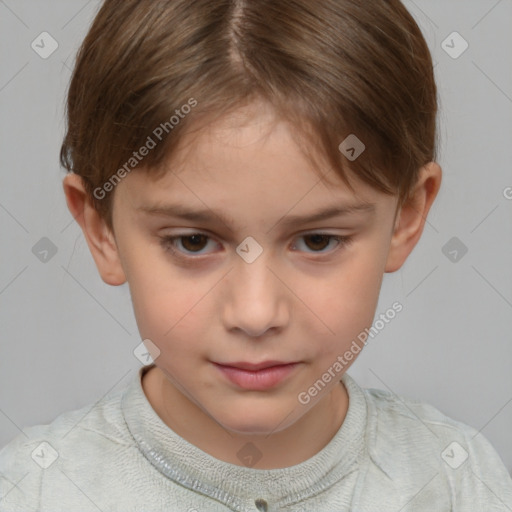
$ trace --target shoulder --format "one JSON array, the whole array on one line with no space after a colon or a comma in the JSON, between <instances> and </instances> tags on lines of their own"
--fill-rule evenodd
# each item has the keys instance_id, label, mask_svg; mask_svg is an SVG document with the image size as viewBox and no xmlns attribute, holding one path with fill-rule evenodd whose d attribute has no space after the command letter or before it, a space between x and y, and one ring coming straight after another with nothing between
<instances>
[{"instance_id":1,"label":"shoulder","mask_svg":"<svg viewBox=\"0 0 512 512\"><path fill-rule=\"evenodd\" d=\"M364 389L368 410L368 452L377 469L393 481L406 483L409 488L421 488L422 484L431 488L434 496L444 492L447 500L453 506L470 508L475 511L482 510L512 510L512 480L497 452L481 432L463 423L450 418L431 405L385 391L373 389Z\"/></svg>"},{"instance_id":2,"label":"shoulder","mask_svg":"<svg viewBox=\"0 0 512 512\"><path fill-rule=\"evenodd\" d=\"M122 390L95 403L61 414L49 424L26 427L13 439L0 450L0 512L7 512L40 510L43 488L58 488L67 477L60 469L64 467L73 467L77 471L90 469L91 460L103 464L114 450L132 445L131 437L125 426L120 406Z\"/></svg>"}]
</instances>

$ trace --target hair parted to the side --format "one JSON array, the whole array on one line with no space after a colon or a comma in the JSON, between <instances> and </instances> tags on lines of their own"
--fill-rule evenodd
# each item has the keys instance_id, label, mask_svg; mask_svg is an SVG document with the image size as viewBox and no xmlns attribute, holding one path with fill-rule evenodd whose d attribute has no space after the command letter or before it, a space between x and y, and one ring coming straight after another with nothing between
<instances>
[{"instance_id":1,"label":"hair parted to the side","mask_svg":"<svg viewBox=\"0 0 512 512\"><path fill-rule=\"evenodd\" d=\"M290 122L306 154L320 156L345 183L352 173L381 192L397 194L401 205L415 184L419 169L437 158L437 92L431 55L420 28L400 0L372 0L371 5L361 0L104 0L79 50L67 97L67 130L60 153L61 164L69 171L80 175L94 206L112 229L112 192L99 199L93 192L106 183L153 134L155 129L165 123L193 98L196 103L187 115L181 115L179 121L147 154L138 166L155 178L168 171L163 166L186 134L256 99L268 102L279 118ZM355 134L366 146L365 151L352 163L337 148L349 134ZM313 166L327 180L327 169Z\"/></svg>"}]
</instances>

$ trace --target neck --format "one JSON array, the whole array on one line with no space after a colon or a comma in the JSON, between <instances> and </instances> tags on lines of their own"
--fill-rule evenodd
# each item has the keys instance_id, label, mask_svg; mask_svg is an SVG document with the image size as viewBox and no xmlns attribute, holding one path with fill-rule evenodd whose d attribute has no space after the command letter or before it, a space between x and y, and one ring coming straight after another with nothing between
<instances>
[{"instance_id":1,"label":"neck","mask_svg":"<svg viewBox=\"0 0 512 512\"><path fill-rule=\"evenodd\" d=\"M238 452L248 443L253 443L263 455L254 465L246 464L258 469L276 469L288 467L298 464L312 457L326 446L342 425L348 409L348 394L343 384L339 383L312 408L288 428L274 433L258 435L245 434L229 431L224 428L178 390L165 376L159 368L154 366L143 377L142 383L144 391L152 407L166 425L187 441L217 459L236 465L244 465Z\"/></svg>"}]
</instances>

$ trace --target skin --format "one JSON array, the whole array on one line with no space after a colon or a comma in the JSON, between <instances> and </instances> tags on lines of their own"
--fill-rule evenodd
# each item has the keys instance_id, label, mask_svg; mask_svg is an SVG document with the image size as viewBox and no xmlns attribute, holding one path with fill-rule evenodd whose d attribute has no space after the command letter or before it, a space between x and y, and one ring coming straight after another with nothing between
<instances>
[{"instance_id":1,"label":"skin","mask_svg":"<svg viewBox=\"0 0 512 512\"><path fill-rule=\"evenodd\" d=\"M250 105L202 130L190 150L184 145L168 164L170 171L157 182L138 170L128 174L114 190L113 234L94 210L78 175L66 175L63 184L69 209L81 227L104 283L116 286L128 282L141 339L150 339L160 351L155 367L143 378L143 389L151 405L163 421L181 437L218 459L243 466L236 453L249 441L263 454L254 468L269 469L292 466L310 458L328 444L343 423L348 407L348 393L339 380L348 366L305 406L298 401L298 394L308 390L364 330L372 325L384 273L398 271L420 238L427 215L441 184L441 169L434 161L422 168L410 201L398 209L396 196L385 195L354 179L355 194L331 171L329 184L321 180L292 137L293 128L278 120L265 105ZM225 378L212 362L260 362L268 359L300 363L286 380L266 391L240 389ZM146 213L138 208L175 201L196 209L220 211L230 220L226 225L211 213L212 224ZM361 203L374 204L374 211L352 213L330 219L285 226L288 215L307 215L323 206ZM250 265L235 250L250 235L263 249L263 253ZM310 237L316 233L350 237L350 243L340 246L335 238ZM175 254L162 244L162 236L183 236L174 241ZM207 236L198 240L185 237L198 232Z\"/></svg>"}]
</instances>

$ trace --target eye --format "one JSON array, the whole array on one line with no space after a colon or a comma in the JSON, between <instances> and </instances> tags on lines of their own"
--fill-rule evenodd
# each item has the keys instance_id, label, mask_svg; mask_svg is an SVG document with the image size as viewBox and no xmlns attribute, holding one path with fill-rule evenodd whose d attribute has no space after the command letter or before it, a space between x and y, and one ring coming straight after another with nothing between
<instances>
[{"instance_id":1,"label":"eye","mask_svg":"<svg viewBox=\"0 0 512 512\"><path fill-rule=\"evenodd\" d=\"M317 253L322 254L326 252L332 252L321 250L329 247L331 240L336 242L336 247L340 248L349 244L351 238L344 236L338 236L322 233L312 233L301 236L300 239L304 239L306 241L305 245L312 250L313 248L312 253Z\"/></svg>"},{"instance_id":2,"label":"eye","mask_svg":"<svg viewBox=\"0 0 512 512\"><path fill-rule=\"evenodd\" d=\"M194 233L190 234L184 234L173 236L167 236L162 238L162 246L166 249L176 253L176 247L180 245L184 248L183 252L180 247L177 251L187 254L197 254L202 255L201 250L207 243L207 241L211 238L202 233Z\"/></svg>"},{"instance_id":3,"label":"eye","mask_svg":"<svg viewBox=\"0 0 512 512\"><path fill-rule=\"evenodd\" d=\"M203 233L195 233L187 234L183 233L175 236L166 236L161 238L161 245L167 250L180 257L191 259L196 255L201 255L208 254L208 252L201 252L204 248L208 246L208 242L213 240L209 236ZM351 241L350 237L344 236L339 236L322 233L311 233L299 237L299 240L304 239L306 245L311 251L306 250L305 252L324 254L327 252L333 252L338 248L346 247ZM337 243L331 251L324 251L329 247L333 241Z\"/></svg>"}]
</instances>

